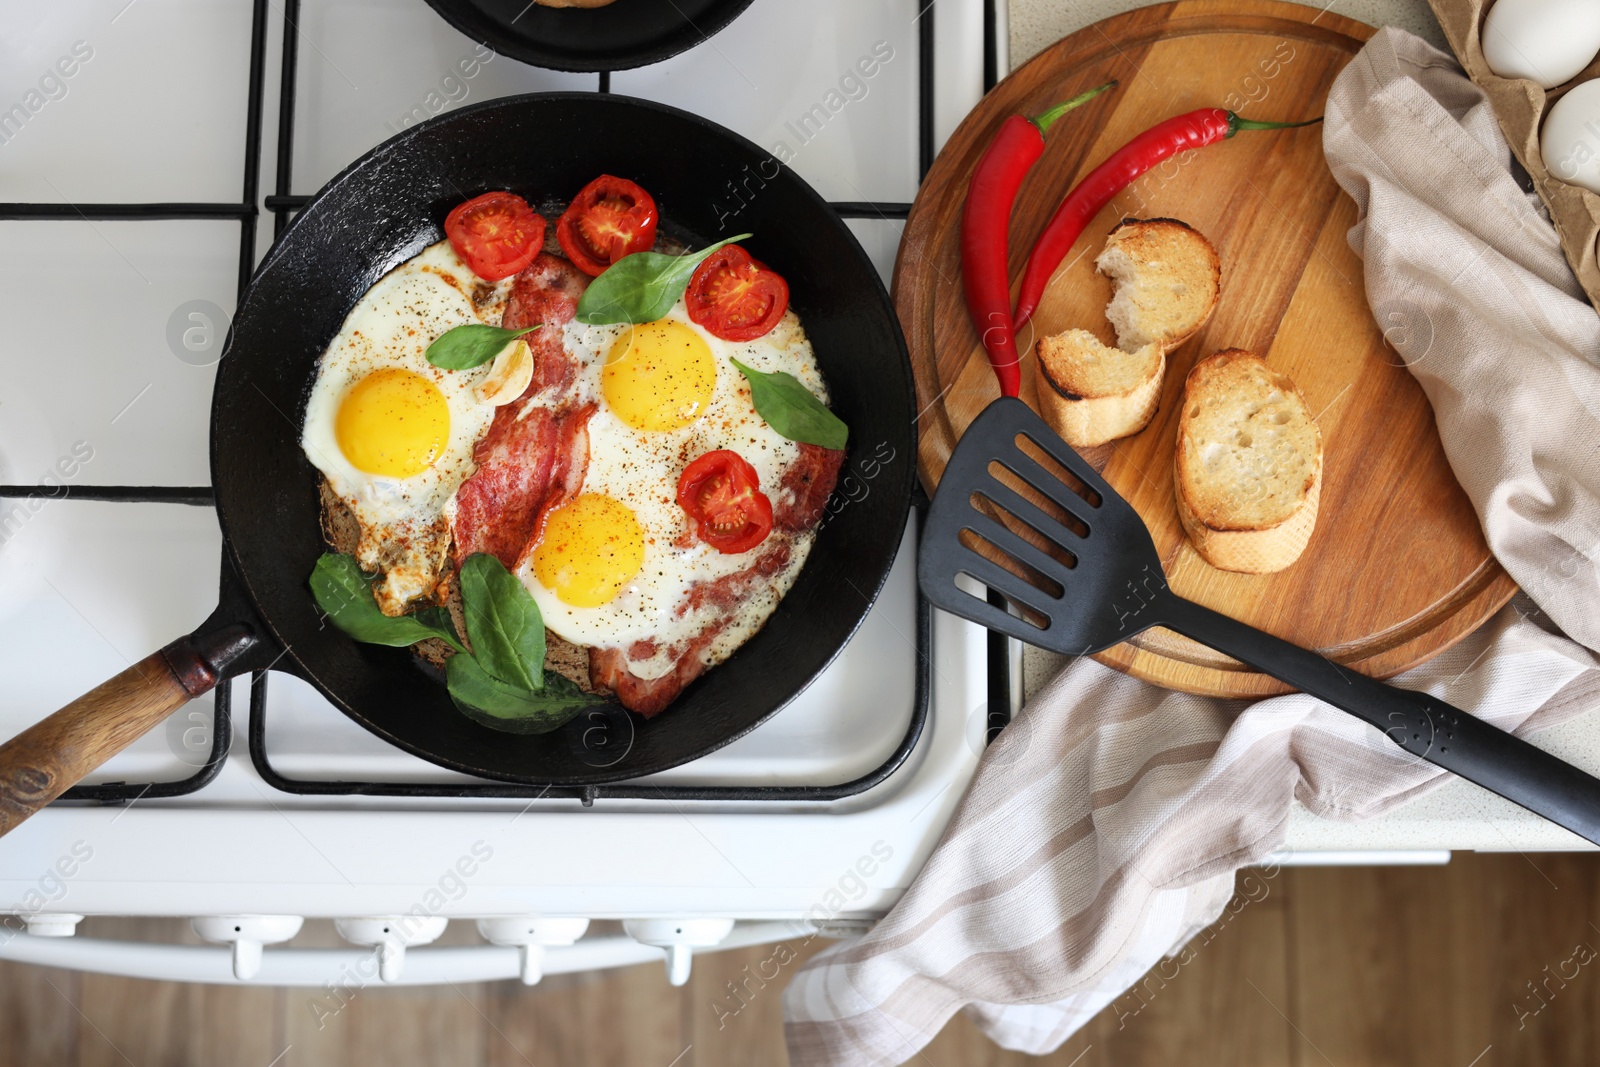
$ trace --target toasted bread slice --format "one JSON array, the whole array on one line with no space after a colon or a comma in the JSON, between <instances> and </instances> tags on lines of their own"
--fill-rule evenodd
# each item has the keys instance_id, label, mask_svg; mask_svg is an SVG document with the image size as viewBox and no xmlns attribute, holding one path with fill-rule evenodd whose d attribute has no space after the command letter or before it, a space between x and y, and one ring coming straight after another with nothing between
<instances>
[{"instance_id":1,"label":"toasted bread slice","mask_svg":"<svg viewBox=\"0 0 1600 1067\"><path fill-rule=\"evenodd\" d=\"M1321 434L1301 392L1290 379L1245 350L1229 349L1199 362L1187 376L1179 421L1175 462L1175 495L1179 520L1200 555L1218 569L1265 574L1286 568L1301 555L1312 534L1318 510L1322 471Z\"/></svg>"},{"instance_id":2,"label":"toasted bread slice","mask_svg":"<svg viewBox=\"0 0 1600 1067\"><path fill-rule=\"evenodd\" d=\"M1207 238L1181 221L1159 217L1150 220L1125 219L1108 237L1104 249L1096 261L1097 270L1114 280L1114 294L1105 314L1116 330L1119 347L1132 352L1154 342L1169 351L1196 333L1212 314L1219 297L1221 268L1218 254Z\"/></svg>"},{"instance_id":3,"label":"toasted bread slice","mask_svg":"<svg viewBox=\"0 0 1600 1067\"><path fill-rule=\"evenodd\" d=\"M1160 346L1152 343L1132 353L1108 347L1087 331L1077 329L1042 338L1037 346L1038 402L1045 419L1070 444L1077 447L1097 445L1138 432L1148 424L1158 407L1166 359Z\"/></svg>"}]
</instances>

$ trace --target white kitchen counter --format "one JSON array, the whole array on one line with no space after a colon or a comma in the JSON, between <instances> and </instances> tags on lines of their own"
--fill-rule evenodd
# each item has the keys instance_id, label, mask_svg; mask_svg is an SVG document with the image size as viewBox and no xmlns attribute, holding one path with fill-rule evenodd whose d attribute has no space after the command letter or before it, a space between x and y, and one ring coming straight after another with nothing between
<instances>
[{"instance_id":1,"label":"white kitchen counter","mask_svg":"<svg viewBox=\"0 0 1600 1067\"><path fill-rule=\"evenodd\" d=\"M1309 858L1308 853L1413 851L1420 850L1549 851L1592 847L1578 837L1478 787L1458 779L1381 817L1357 823L1318 818L1296 805L1284 850ZM1010 0L1006 33L1012 70L1065 35L1104 18L1145 5L1137 0ZM1446 49L1444 37L1425 0L1334 0L1328 10L1374 25L1397 25ZM1536 736L1538 745L1593 773L1600 774L1600 715L1590 713ZM1067 660L1030 647L1023 650L1025 692L1032 693Z\"/></svg>"}]
</instances>

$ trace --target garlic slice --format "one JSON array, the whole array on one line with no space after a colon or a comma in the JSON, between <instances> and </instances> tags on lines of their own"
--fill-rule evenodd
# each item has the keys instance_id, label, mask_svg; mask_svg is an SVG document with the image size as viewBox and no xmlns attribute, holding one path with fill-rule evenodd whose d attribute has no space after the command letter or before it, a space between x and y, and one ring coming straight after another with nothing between
<instances>
[{"instance_id":1,"label":"garlic slice","mask_svg":"<svg viewBox=\"0 0 1600 1067\"><path fill-rule=\"evenodd\" d=\"M500 406L515 400L526 390L532 380L534 368L534 359L531 350L524 340L518 338L511 342L497 354L490 368L490 373L474 388L474 395L479 402L496 406Z\"/></svg>"}]
</instances>

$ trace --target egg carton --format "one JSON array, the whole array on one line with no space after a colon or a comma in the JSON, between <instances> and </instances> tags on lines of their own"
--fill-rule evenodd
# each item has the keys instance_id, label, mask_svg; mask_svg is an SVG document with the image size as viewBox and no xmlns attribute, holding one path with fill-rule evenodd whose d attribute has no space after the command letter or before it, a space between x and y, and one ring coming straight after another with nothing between
<instances>
[{"instance_id":1,"label":"egg carton","mask_svg":"<svg viewBox=\"0 0 1600 1067\"><path fill-rule=\"evenodd\" d=\"M1530 80L1502 78L1490 70L1482 52L1480 38L1484 18L1494 0L1428 0L1452 49L1473 81L1487 93L1504 134L1515 156L1527 170L1557 229L1566 256L1591 303L1600 306L1600 254L1596 254L1600 236L1600 195L1553 177L1543 163L1538 135L1546 112L1562 94L1583 82L1600 77L1600 58L1565 84L1545 91Z\"/></svg>"}]
</instances>

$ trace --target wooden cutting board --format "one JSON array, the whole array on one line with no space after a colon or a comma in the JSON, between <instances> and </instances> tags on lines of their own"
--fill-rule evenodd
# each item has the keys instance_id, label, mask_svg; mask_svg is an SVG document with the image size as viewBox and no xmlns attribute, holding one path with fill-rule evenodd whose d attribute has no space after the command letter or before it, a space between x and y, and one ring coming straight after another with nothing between
<instances>
[{"instance_id":1,"label":"wooden cutting board","mask_svg":"<svg viewBox=\"0 0 1600 1067\"><path fill-rule=\"evenodd\" d=\"M1222 292L1216 314L1197 337L1170 353L1160 411L1143 433L1084 453L1149 524L1175 592L1374 676L1387 677L1436 655L1475 628L1509 599L1516 587L1489 553L1475 515L1443 455L1428 401L1367 307L1361 263L1345 240L1357 213L1323 160L1320 125L1293 131L1251 132L1169 161L1139 179L1086 228L1023 334L1023 399L1034 402L1034 337L1078 326L1115 343L1104 313L1111 285L1092 268L1107 232L1124 216L1178 218L1206 233L1222 255ZM919 393L919 469L931 493L964 426L1000 394L966 311L960 287L958 219L972 168L1004 118L1035 113L1114 77L1121 87L1058 120L1021 192L1009 231L1013 295L1033 241L1070 186L1134 135L1173 114L1218 105L1259 120L1294 120L1322 114L1331 83L1373 29L1320 9L1264 0L1186 0L1137 10L1090 26L1055 44L997 86L956 130L926 178L910 214L895 270L894 297L910 347ZM1299 383L1321 428L1326 454L1318 527L1300 561L1278 575L1241 575L1213 569L1198 556L1179 528L1173 504L1172 463L1179 398L1187 371L1198 359L1229 346L1252 350ZM1243 697L1286 692L1287 686L1169 631L1158 628L1096 656L1102 662L1159 685L1192 692ZM1432 330L1413 305L1378 309L1390 339L1422 359Z\"/></svg>"}]
</instances>

